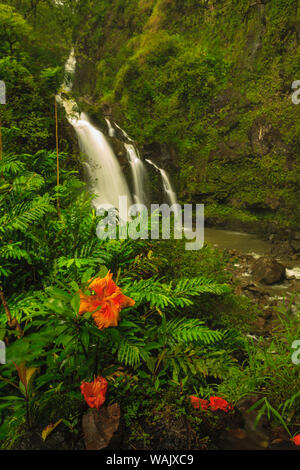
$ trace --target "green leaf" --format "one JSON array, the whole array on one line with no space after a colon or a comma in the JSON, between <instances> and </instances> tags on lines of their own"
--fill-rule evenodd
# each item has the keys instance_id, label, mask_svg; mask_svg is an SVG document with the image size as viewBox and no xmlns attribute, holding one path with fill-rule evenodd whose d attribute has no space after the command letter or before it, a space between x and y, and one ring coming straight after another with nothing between
<instances>
[{"instance_id":1,"label":"green leaf","mask_svg":"<svg viewBox=\"0 0 300 470\"><path fill-rule=\"evenodd\" d=\"M0 397L0 400L7 401L23 401L24 399L23 397L13 396L7 396L3 397Z\"/></svg>"},{"instance_id":2,"label":"green leaf","mask_svg":"<svg viewBox=\"0 0 300 470\"><path fill-rule=\"evenodd\" d=\"M100 278L104 278L107 274L108 272L108 268L107 270L106 266L102 265L99 270L98 275Z\"/></svg>"},{"instance_id":3,"label":"green leaf","mask_svg":"<svg viewBox=\"0 0 300 470\"><path fill-rule=\"evenodd\" d=\"M154 387L157 392L160 386L160 381L158 377L157 377L155 381Z\"/></svg>"},{"instance_id":4,"label":"green leaf","mask_svg":"<svg viewBox=\"0 0 300 470\"><path fill-rule=\"evenodd\" d=\"M71 305L75 314L78 314L80 306L80 296L78 292L72 299L71 301Z\"/></svg>"},{"instance_id":5,"label":"green leaf","mask_svg":"<svg viewBox=\"0 0 300 470\"><path fill-rule=\"evenodd\" d=\"M119 323L119 327L120 327L137 328L137 324L131 321L127 320L123 320Z\"/></svg>"},{"instance_id":6,"label":"green leaf","mask_svg":"<svg viewBox=\"0 0 300 470\"><path fill-rule=\"evenodd\" d=\"M51 287L46 289L51 293L49 294L56 298L62 300L69 302L72 296L63 290L55 287Z\"/></svg>"},{"instance_id":7,"label":"green leaf","mask_svg":"<svg viewBox=\"0 0 300 470\"><path fill-rule=\"evenodd\" d=\"M81 340L84 347L86 351L88 350L89 346L90 338L89 333L87 329L83 329L80 336L81 336Z\"/></svg>"},{"instance_id":8,"label":"green leaf","mask_svg":"<svg viewBox=\"0 0 300 470\"><path fill-rule=\"evenodd\" d=\"M0 340L1 342L4 338L6 333L6 329L1 329L0 327Z\"/></svg>"},{"instance_id":9,"label":"green leaf","mask_svg":"<svg viewBox=\"0 0 300 470\"><path fill-rule=\"evenodd\" d=\"M75 291L78 292L80 289L78 285L75 281L71 281L70 284L71 288Z\"/></svg>"},{"instance_id":10,"label":"green leaf","mask_svg":"<svg viewBox=\"0 0 300 470\"><path fill-rule=\"evenodd\" d=\"M86 270L82 276L82 283L87 283L89 279L91 279L93 275L94 269L95 268L90 268Z\"/></svg>"}]
</instances>

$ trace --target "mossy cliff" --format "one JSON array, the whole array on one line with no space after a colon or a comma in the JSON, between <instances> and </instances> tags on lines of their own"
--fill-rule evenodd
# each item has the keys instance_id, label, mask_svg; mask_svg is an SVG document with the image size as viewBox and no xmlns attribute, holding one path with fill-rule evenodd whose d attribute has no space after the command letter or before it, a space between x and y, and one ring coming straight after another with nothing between
<instances>
[{"instance_id":1,"label":"mossy cliff","mask_svg":"<svg viewBox=\"0 0 300 470\"><path fill-rule=\"evenodd\" d=\"M207 207L207 215L253 222L261 220L292 228L299 228L300 186L299 158L300 146L300 107L291 103L292 82L300 78L300 2L296 0L208 0L204 1L194 0L88 0L81 8L75 38L78 61L76 91L89 102L88 109L93 117L100 120L103 112L112 113L113 117L137 141L143 154L159 159L165 157L165 166L173 175L181 202L204 202Z\"/></svg>"}]
</instances>

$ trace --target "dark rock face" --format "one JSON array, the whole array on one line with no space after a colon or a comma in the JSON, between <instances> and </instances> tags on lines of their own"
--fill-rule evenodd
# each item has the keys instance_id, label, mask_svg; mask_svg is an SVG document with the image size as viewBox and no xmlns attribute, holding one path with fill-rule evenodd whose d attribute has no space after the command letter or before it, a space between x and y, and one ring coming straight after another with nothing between
<instances>
[{"instance_id":1,"label":"dark rock face","mask_svg":"<svg viewBox=\"0 0 300 470\"><path fill-rule=\"evenodd\" d=\"M275 259L271 257L261 257L254 262L252 266L252 274L256 281L269 285L277 283L282 281L285 279L286 275L285 267Z\"/></svg>"},{"instance_id":2,"label":"dark rock face","mask_svg":"<svg viewBox=\"0 0 300 470\"><path fill-rule=\"evenodd\" d=\"M87 413L84 414L82 424L84 435L84 439L86 450L100 450L108 447L112 440L115 436L119 428L120 418L120 408L118 404L114 404L106 407L102 407L100 412L94 409L89 409Z\"/></svg>"},{"instance_id":3,"label":"dark rock face","mask_svg":"<svg viewBox=\"0 0 300 470\"><path fill-rule=\"evenodd\" d=\"M292 240L290 243L291 246L296 253L299 252L300 252L300 240L296 239L298 240Z\"/></svg>"}]
</instances>

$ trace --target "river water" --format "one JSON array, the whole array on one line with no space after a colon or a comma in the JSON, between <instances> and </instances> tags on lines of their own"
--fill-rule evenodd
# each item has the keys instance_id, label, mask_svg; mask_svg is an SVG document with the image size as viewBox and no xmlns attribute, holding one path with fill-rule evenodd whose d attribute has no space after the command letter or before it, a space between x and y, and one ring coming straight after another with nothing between
<instances>
[{"instance_id":1,"label":"river water","mask_svg":"<svg viewBox=\"0 0 300 470\"><path fill-rule=\"evenodd\" d=\"M271 243L257 238L256 236L251 234L240 232L236 232L228 230L224 230L211 228L205 228L205 241L217 246L222 249L234 249L242 254L265 255L269 253L272 247Z\"/></svg>"},{"instance_id":2,"label":"river water","mask_svg":"<svg viewBox=\"0 0 300 470\"><path fill-rule=\"evenodd\" d=\"M241 280L247 280L255 282L252 277L252 270L251 265L255 258L267 255L272 255L272 251L273 245L269 242L258 238L254 235L247 233L211 228L205 228L205 241L220 249L235 250L237 254L238 261L235 265L236 273ZM277 260L282 263L286 268L286 280L278 284L262 286L265 294L269 296L269 300L283 300L288 297L294 296L294 302L295 304L294 311L299 313L299 290L298 285L293 285L294 281L299 283L300 277L300 269L299 262L295 261L294 263L281 258ZM246 260L243 257L251 254L253 261L251 257Z\"/></svg>"}]
</instances>

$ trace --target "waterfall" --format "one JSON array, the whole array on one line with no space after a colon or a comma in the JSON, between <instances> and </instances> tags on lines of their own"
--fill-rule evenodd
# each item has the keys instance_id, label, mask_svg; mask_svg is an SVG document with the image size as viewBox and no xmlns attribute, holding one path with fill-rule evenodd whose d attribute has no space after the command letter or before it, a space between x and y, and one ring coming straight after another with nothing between
<instances>
[{"instance_id":1,"label":"waterfall","mask_svg":"<svg viewBox=\"0 0 300 470\"><path fill-rule=\"evenodd\" d=\"M110 204L119 209L119 196L127 196L128 205L131 205L131 196L126 182L117 159L113 151L103 133L92 125L89 121L86 115L82 113L79 120L72 120L72 124L77 134L81 150L86 156L86 160L92 172L93 176L91 184L94 192L97 196L93 202L97 208L105 204Z\"/></svg>"},{"instance_id":2,"label":"waterfall","mask_svg":"<svg viewBox=\"0 0 300 470\"><path fill-rule=\"evenodd\" d=\"M71 52L67 61L65 65L65 76L63 85L63 89L68 92L72 90L72 84L73 86L72 77L73 73L74 75L76 64L76 60L74 48L72 48Z\"/></svg>"},{"instance_id":3,"label":"waterfall","mask_svg":"<svg viewBox=\"0 0 300 470\"><path fill-rule=\"evenodd\" d=\"M91 182L93 178L92 171L92 170L90 166L87 162L83 162L82 165L83 165L85 178L86 180Z\"/></svg>"},{"instance_id":4,"label":"waterfall","mask_svg":"<svg viewBox=\"0 0 300 470\"><path fill-rule=\"evenodd\" d=\"M115 131L112 125L111 124L110 120L107 118L105 118L106 124L107 122L109 136L112 137L116 136L115 135Z\"/></svg>"},{"instance_id":5,"label":"waterfall","mask_svg":"<svg viewBox=\"0 0 300 470\"><path fill-rule=\"evenodd\" d=\"M131 144L125 144L125 147L131 168L133 178L134 190L134 197L135 203L142 204L146 204L146 200L144 188L145 188L146 170L144 165L134 146Z\"/></svg>"},{"instance_id":6,"label":"waterfall","mask_svg":"<svg viewBox=\"0 0 300 470\"><path fill-rule=\"evenodd\" d=\"M71 95L72 87L72 77L75 71L76 59L73 48L65 66L65 78L60 92L57 96L57 100L65 109L68 120L73 127L77 135L80 148L85 156L85 162L83 163L90 191L96 196L93 202L96 208L108 204L119 209L119 196L126 196L128 207L132 204L131 195L126 181L117 159L111 147L104 134L91 123L87 115L78 111L77 105ZM112 125L109 119L105 118L108 128L108 132L111 137L115 136L116 128L120 130L123 136L128 142L124 144L126 150L132 173L134 190L134 199L136 203L142 204L146 204L145 189L146 169L134 145L134 140L130 138L124 130L115 121ZM176 196L166 171L160 168L150 160L146 160L150 165L154 166L161 176L164 192L168 199L171 206L177 203Z\"/></svg>"},{"instance_id":7,"label":"waterfall","mask_svg":"<svg viewBox=\"0 0 300 470\"><path fill-rule=\"evenodd\" d=\"M81 151L85 154L89 178L89 183L90 189L97 197L92 201L96 208L109 204L116 208L119 208L119 196L127 196L128 206L132 203L131 196L125 179L117 159L113 151L103 133L91 124L85 113L78 114L75 101L66 94L70 92L72 88L72 79L69 77L75 72L76 60L73 49L65 67L66 74L62 89L57 99L64 107L69 121L75 130L77 135Z\"/></svg>"},{"instance_id":8,"label":"waterfall","mask_svg":"<svg viewBox=\"0 0 300 470\"><path fill-rule=\"evenodd\" d=\"M169 200L170 205L177 204L176 194L172 187L170 180L165 170L164 170L160 168L154 163L151 160L147 159L145 160L156 169L161 175L163 186L164 191L167 196Z\"/></svg>"},{"instance_id":9,"label":"waterfall","mask_svg":"<svg viewBox=\"0 0 300 470\"><path fill-rule=\"evenodd\" d=\"M130 138L126 132L116 123L114 121L114 125L121 131L123 135L128 141L133 142L134 142L134 140Z\"/></svg>"},{"instance_id":10,"label":"waterfall","mask_svg":"<svg viewBox=\"0 0 300 470\"><path fill-rule=\"evenodd\" d=\"M56 97L57 102L65 108L66 114L68 121L72 124L74 120L78 120L80 116L79 115L76 102L71 98L69 94L72 90L73 83L72 80L76 65L76 59L74 49L72 49L68 59L65 65L65 74L64 81L62 85L59 93Z\"/></svg>"}]
</instances>

